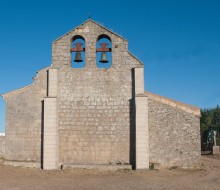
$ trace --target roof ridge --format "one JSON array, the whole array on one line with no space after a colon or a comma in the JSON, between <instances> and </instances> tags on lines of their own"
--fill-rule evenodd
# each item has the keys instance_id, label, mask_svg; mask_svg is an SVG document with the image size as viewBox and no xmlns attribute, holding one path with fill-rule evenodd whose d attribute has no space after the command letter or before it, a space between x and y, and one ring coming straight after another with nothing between
<instances>
[{"instance_id":1,"label":"roof ridge","mask_svg":"<svg viewBox=\"0 0 220 190\"><path fill-rule=\"evenodd\" d=\"M154 100L161 102L165 104L167 104L173 107L176 107L185 111L189 113L192 113L196 115L200 115L200 108L199 108L195 106L190 105L179 101L168 98L157 94L152 93L148 91L145 91L145 94L150 96L154 98Z\"/></svg>"},{"instance_id":2,"label":"roof ridge","mask_svg":"<svg viewBox=\"0 0 220 190\"><path fill-rule=\"evenodd\" d=\"M11 95L9 94L17 93L21 92L26 89L33 86L35 84L31 84L26 86L13 90L8 92L0 95L1 96L4 98L4 96Z\"/></svg>"},{"instance_id":3,"label":"roof ridge","mask_svg":"<svg viewBox=\"0 0 220 190\"><path fill-rule=\"evenodd\" d=\"M132 53L129 51L128 52L130 56L131 56L143 65L145 64L140 60Z\"/></svg>"}]
</instances>

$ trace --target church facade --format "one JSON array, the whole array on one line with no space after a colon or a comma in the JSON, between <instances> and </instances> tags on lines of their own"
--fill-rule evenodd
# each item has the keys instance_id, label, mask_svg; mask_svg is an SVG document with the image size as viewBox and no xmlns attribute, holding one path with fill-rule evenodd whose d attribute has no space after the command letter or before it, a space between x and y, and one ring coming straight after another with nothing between
<instances>
[{"instance_id":1,"label":"church facade","mask_svg":"<svg viewBox=\"0 0 220 190\"><path fill-rule=\"evenodd\" d=\"M196 107L175 101L149 92L144 90L144 64L128 51L128 41L122 37L90 19L54 41L52 45L52 65L42 70L38 71L33 84L2 95L6 103L6 127L5 136L0 138L0 158L5 164L18 165L48 169L59 169L66 165L78 166L83 165L91 166L96 165L131 165L137 169L148 169L151 163L160 167L199 167L200 163L200 109ZM71 65L75 62L83 67L75 68ZM99 55L101 63L97 64ZM108 68L101 66L107 64Z\"/></svg>"}]
</instances>

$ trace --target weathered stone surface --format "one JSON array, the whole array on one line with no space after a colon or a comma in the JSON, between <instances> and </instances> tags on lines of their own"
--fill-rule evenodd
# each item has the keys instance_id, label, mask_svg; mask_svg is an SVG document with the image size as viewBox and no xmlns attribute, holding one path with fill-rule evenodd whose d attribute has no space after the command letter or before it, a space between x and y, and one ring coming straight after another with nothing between
<instances>
[{"instance_id":1,"label":"weathered stone surface","mask_svg":"<svg viewBox=\"0 0 220 190\"><path fill-rule=\"evenodd\" d=\"M36 163L41 161L41 155L42 123L42 103L43 99L46 95L47 85L47 69L39 71L37 76L35 77L33 85L19 89L8 94L4 95L4 97L6 104L6 132L5 141L6 145L5 150L5 159L9 161L13 161L26 162L30 165L31 162Z\"/></svg>"},{"instance_id":2,"label":"weathered stone surface","mask_svg":"<svg viewBox=\"0 0 220 190\"><path fill-rule=\"evenodd\" d=\"M5 155L5 136L0 136L0 160L4 159Z\"/></svg>"},{"instance_id":3,"label":"weathered stone surface","mask_svg":"<svg viewBox=\"0 0 220 190\"><path fill-rule=\"evenodd\" d=\"M200 158L201 154L200 149L200 120L198 115L190 114L178 108L175 108L167 104L162 103L153 99L154 98L149 98L149 123L150 145L150 162L158 164L162 166L171 167L171 166L190 167L200 167Z\"/></svg>"},{"instance_id":4,"label":"weathered stone surface","mask_svg":"<svg viewBox=\"0 0 220 190\"><path fill-rule=\"evenodd\" d=\"M149 162L158 163L164 166L180 166L187 167L198 166L200 160L199 109L171 100L144 92L143 64L128 51L128 41L91 20L89 20L53 42L52 53L52 65L40 71L34 79L34 84L3 95L6 102L6 116L5 163L8 164L37 167L43 167L49 169L55 169L63 165L95 165L100 164L105 165L130 164L144 170L149 167ZM96 45L98 37L103 34L107 35L111 40L112 46L112 64L109 69L97 68L96 59ZM71 68L71 54L70 49L72 41L75 36L82 36L86 42L85 52L86 62L85 67L80 69ZM3 152L4 146L4 140L0 138L0 157Z\"/></svg>"},{"instance_id":5,"label":"weathered stone surface","mask_svg":"<svg viewBox=\"0 0 220 190\"><path fill-rule=\"evenodd\" d=\"M102 165L98 164L99 165L92 164L94 165L64 165L63 164L62 169L92 169L105 171L104 170L110 171L109 170L113 171L120 170L130 170L132 169L131 165L108 165L110 164L106 165Z\"/></svg>"}]
</instances>

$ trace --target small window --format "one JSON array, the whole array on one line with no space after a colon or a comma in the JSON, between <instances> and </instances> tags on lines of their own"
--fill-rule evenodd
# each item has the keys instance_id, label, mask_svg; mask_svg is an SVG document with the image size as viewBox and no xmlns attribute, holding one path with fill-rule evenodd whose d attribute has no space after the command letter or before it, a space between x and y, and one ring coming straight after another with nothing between
<instances>
[{"instance_id":1,"label":"small window","mask_svg":"<svg viewBox=\"0 0 220 190\"><path fill-rule=\"evenodd\" d=\"M72 42L71 48L70 52L71 51L72 67L75 68L84 68L86 63L85 54L85 48L86 44L84 38L81 36L74 36Z\"/></svg>"},{"instance_id":2,"label":"small window","mask_svg":"<svg viewBox=\"0 0 220 190\"><path fill-rule=\"evenodd\" d=\"M97 67L100 68L110 68L112 64L112 45L110 37L106 35L100 35L97 40L96 47L96 59Z\"/></svg>"}]
</instances>

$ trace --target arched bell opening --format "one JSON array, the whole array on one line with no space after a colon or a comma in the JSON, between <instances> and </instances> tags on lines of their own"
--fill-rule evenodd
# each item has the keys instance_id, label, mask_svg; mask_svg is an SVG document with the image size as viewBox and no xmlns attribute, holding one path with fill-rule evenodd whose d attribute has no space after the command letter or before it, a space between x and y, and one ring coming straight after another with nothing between
<instances>
[{"instance_id":1,"label":"arched bell opening","mask_svg":"<svg viewBox=\"0 0 220 190\"><path fill-rule=\"evenodd\" d=\"M111 38L108 36L104 34L99 36L98 35L96 46L96 63L98 68L110 68L112 64L112 45Z\"/></svg>"},{"instance_id":2,"label":"arched bell opening","mask_svg":"<svg viewBox=\"0 0 220 190\"><path fill-rule=\"evenodd\" d=\"M86 63L85 49L86 45L85 39L81 36L77 35L78 36L74 36L71 41L72 41L71 46L70 53L71 51L71 59L72 67L75 68L84 68Z\"/></svg>"}]
</instances>

